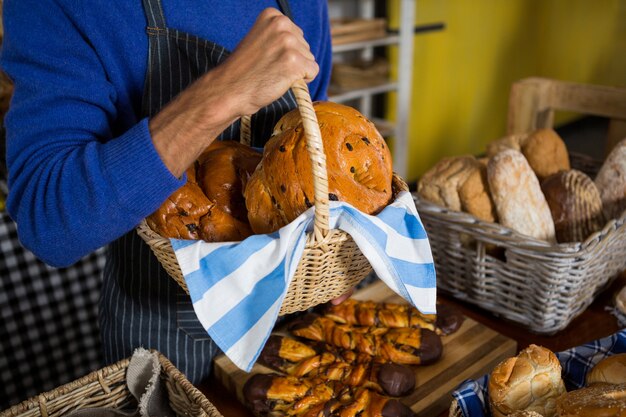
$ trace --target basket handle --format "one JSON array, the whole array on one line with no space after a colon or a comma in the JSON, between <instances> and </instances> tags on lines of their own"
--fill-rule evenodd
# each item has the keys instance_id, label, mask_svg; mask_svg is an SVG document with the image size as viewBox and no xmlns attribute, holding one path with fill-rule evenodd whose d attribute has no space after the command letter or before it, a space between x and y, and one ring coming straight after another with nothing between
<instances>
[{"instance_id":1,"label":"basket handle","mask_svg":"<svg viewBox=\"0 0 626 417\"><path fill-rule=\"evenodd\" d=\"M294 94L301 117L305 134L307 149L312 164L313 174L314 198L315 211L314 218L314 231L313 235L317 243L321 241L329 234L329 210L328 187L328 180L326 160L321 134L316 114L314 110L307 84L302 79L294 83L291 88ZM240 137L240 142L244 144L250 145L251 141L251 116L247 115L241 118Z\"/></svg>"}]
</instances>

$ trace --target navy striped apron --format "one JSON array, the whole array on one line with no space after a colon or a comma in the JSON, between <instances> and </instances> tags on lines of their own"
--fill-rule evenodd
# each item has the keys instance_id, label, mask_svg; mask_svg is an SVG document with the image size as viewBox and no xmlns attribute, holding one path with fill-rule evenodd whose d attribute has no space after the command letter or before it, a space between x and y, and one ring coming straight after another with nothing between
<instances>
[{"instance_id":1,"label":"navy striped apron","mask_svg":"<svg viewBox=\"0 0 626 417\"><path fill-rule=\"evenodd\" d=\"M149 248L133 230L108 246L99 314L100 326L105 363L109 364L130 356L135 348L140 346L157 349L167 357L194 383L200 382L210 374L213 357L220 351L195 316L189 297L163 269ZM167 27L160 0L142 0L148 23L149 57L142 106L142 117L149 117L155 114L182 90L200 76L221 63L230 54L226 49L212 42ZM278 119L286 112L296 107L295 99L290 91L282 97L252 116L252 144L259 148L268 139ZM236 122L219 135L218 140L238 139L240 122ZM278 0L283 13L291 15L284 0Z\"/></svg>"}]
</instances>

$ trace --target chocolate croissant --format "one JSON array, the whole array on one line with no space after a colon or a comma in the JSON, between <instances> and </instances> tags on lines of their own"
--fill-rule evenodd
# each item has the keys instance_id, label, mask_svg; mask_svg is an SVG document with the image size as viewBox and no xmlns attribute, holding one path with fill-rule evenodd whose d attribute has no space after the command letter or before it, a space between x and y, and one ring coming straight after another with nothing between
<instances>
[{"instance_id":1,"label":"chocolate croissant","mask_svg":"<svg viewBox=\"0 0 626 417\"><path fill-rule=\"evenodd\" d=\"M408 407L395 399L381 395L373 391L363 388L352 389L332 381L325 382L317 378L299 378L274 374L254 374L245 384L243 390L244 399L256 415L311 417L325 416L350 417L410 417L414 415Z\"/></svg>"},{"instance_id":2,"label":"chocolate croissant","mask_svg":"<svg viewBox=\"0 0 626 417\"><path fill-rule=\"evenodd\" d=\"M288 337L272 335L268 340L259 358L260 362L273 369L295 377L321 378L326 381L337 381L350 387L366 387L379 393L383 393L391 396L402 396L407 394L415 388L415 374L408 366L388 362L384 363L376 362L371 356L353 351L343 351L326 345L321 348L319 352L306 344Z\"/></svg>"},{"instance_id":3,"label":"chocolate croissant","mask_svg":"<svg viewBox=\"0 0 626 417\"><path fill-rule=\"evenodd\" d=\"M437 314L423 314L416 308L406 304L382 303L371 301L361 301L349 299L337 305L327 304L323 311L323 315L337 322L352 325L397 328L421 328L434 331L438 334L446 335L458 330L463 321L463 315L457 310L447 305L437 304Z\"/></svg>"},{"instance_id":4,"label":"chocolate croissant","mask_svg":"<svg viewBox=\"0 0 626 417\"><path fill-rule=\"evenodd\" d=\"M381 327L355 327L337 323L330 319L316 314L309 314L294 321L289 327L289 331L294 335L307 339L326 343L344 349L355 350L372 356L379 357L383 360L406 365L425 365L435 362L441 356L443 347L441 339L434 331L418 328L398 328L394 329Z\"/></svg>"}]
</instances>

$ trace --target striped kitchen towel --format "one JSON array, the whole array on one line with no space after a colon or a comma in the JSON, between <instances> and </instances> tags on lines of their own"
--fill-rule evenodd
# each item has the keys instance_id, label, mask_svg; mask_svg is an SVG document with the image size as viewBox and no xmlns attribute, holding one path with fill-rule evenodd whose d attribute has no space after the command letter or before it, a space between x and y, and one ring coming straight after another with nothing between
<instances>
[{"instance_id":1,"label":"striped kitchen towel","mask_svg":"<svg viewBox=\"0 0 626 417\"><path fill-rule=\"evenodd\" d=\"M272 330L288 287L297 267L305 245L306 233L313 228L314 206L287 225L272 234L254 235L240 242L209 243L202 241L170 240L185 279L197 317L210 336L235 365L246 371L250 371ZM350 234L379 277L392 289L424 313L429 314L435 313L436 297L436 283L434 266L429 241L416 209L412 195L408 192L400 192L395 201L375 216L366 215L347 203L330 201L330 228L343 230Z\"/></svg>"}]
</instances>

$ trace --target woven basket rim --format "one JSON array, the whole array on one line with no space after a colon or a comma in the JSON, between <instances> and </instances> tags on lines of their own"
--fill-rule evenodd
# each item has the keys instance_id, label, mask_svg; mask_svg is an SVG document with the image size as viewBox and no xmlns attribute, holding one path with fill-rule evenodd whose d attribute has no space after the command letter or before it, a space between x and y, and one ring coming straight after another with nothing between
<instances>
[{"instance_id":1,"label":"woven basket rim","mask_svg":"<svg viewBox=\"0 0 626 417\"><path fill-rule=\"evenodd\" d=\"M551 243L520 233L497 222L489 222L478 218L470 213L452 210L429 201L420 197L416 192L411 192L419 212L424 211L436 216L444 216L452 222L463 225L475 232L488 235L499 242L504 247L514 247L518 250L539 251L549 253L555 256L580 256L585 253L592 251L596 245L613 232L626 224L626 210L617 218L608 220L603 228L591 234L582 242Z\"/></svg>"},{"instance_id":2,"label":"woven basket rim","mask_svg":"<svg viewBox=\"0 0 626 417\"><path fill-rule=\"evenodd\" d=\"M66 395L90 384L101 381L111 375L123 370L125 372L130 362L130 356L104 367L93 371L79 378L42 393L31 397L0 412L0 417L16 417L24 414L35 408L41 409L41 402L51 402ZM162 367L161 372L166 374L173 378L180 386L188 396L192 398L198 406L211 417L219 417L222 415L209 400L194 386L186 378L181 371L172 364L170 360L161 353L151 348L150 352L156 353L159 361Z\"/></svg>"}]
</instances>

